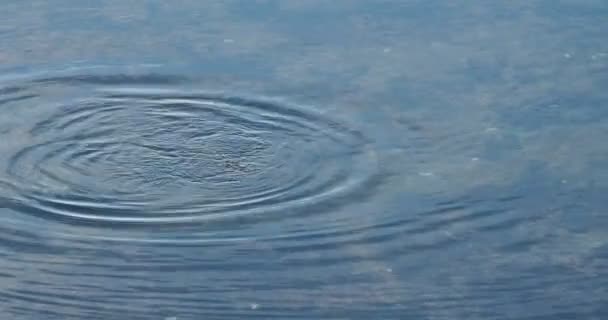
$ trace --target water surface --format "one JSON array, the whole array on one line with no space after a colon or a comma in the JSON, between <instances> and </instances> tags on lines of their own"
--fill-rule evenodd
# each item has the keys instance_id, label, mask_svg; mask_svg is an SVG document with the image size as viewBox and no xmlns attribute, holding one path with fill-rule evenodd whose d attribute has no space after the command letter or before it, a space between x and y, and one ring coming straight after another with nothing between
<instances>
[{"instance_id":1,"label":"water surface","mask_svg":"<svg viewBox=\"0 0 608 320\"><path fill-rule=\"evenodd\" d=\"M605 193L608 189L606 164L608 49L605 39L607 5L600 1L473 2L456 5L447 1L276 1L88 2L62 0L53 3L8 1L0 15L0 313L12 319L590 319L603 319L608 311L608 247Z\"/></svg>"}]
</instances>

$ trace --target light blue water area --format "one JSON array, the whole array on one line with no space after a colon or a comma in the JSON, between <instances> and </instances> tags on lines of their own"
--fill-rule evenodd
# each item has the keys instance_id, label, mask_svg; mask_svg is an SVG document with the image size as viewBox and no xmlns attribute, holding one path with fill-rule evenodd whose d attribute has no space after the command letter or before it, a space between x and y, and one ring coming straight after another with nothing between
<instances>
[{"instance_id":1,"label":"light blue water area","mask_svg":"<svg viewBox=\"0 0 608 320\"><path fill-rule=\"evenodd\" d=\"M0 16L0 319L604 319L608 313L608 220L606 212L608 136L608 46L606 39L608 4L603 1L363 1L58 1L4 1Z\"/></svg>"}]
</instances>

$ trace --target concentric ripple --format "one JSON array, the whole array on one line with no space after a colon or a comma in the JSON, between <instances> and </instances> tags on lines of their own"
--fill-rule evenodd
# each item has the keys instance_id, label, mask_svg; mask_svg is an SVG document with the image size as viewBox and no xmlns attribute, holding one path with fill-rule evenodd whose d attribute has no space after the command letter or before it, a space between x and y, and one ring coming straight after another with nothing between
<instances>
[{"instance_id":1,"label":"concentric ripple","mask_svg":"<svg viewBox=\"0 0 608 320\"><path fill-rule=\"evenodd\" d=\"M161 76L72 76L31 79L20 84L19 89L2 88L2 108L29 108L33 117L16 128L23 140L13 145L3 157L7 157L0 181L14 190L7 198L20 209L36 217L80 225L85 224L121 226L136 225L192 225L238 217L240 222L274 220L295 215L319 214L341 204L342 197L372 190L376 158L363 134L312 109L275 100L180 88L175 78L167 77L164 84Z\"/></svg>"}]
</instances>

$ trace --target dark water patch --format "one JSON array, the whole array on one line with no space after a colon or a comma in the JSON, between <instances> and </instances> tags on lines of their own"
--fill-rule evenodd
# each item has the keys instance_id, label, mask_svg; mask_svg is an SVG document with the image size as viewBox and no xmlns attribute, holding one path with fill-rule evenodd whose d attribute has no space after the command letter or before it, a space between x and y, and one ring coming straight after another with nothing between
<instances>
[{"instance_id":1,"label":"dark water patch","mask_svg":"<svg viewBox=\"0 0 608 320\"><path fill-rule=\"evenodd\" d=\"M90 84L105 85L134 85L139 84L148 85L171 84L175 84L188 81L187 77L180 76L149 73L151 74L118 74L110 75L106 74L102 75L71 75L51 77L38 79L35 79L31 82L44 84L45 83L61 84L84 85Z\"/></svg>"},{"instance_id":2,"label":"dark water patch","mask_svg":"<svg viewBox=\"0 0 608 320\"><path fill-rule=\"evenodd\" d=\"M6 87L0 87L0 105L8 104L22 101L26 101L37 97L37 93L30 92L25 88L16 86L12 87L8 86ZM1 131L6 128L0 128L0 132Z\"/></svg>"},{"instance_id":3,"label":"dark water patch","mask_svg":"<svg viewBox=\"0 0 608 320\"><path fill-rule=\"evenodd\" d=\"M23 253L43 254L47 254L51 255L56 254L64 254L68 252L65 248L53 246L52 244L45 243L44 238L39 236L31 231L13 228L15 226L10 226L9 228L5 227L1 228L2 235L0 238L0 245L7 251Z\"/></svg>"},{"instance_id":4,"label":"dark water patch","mask_svg":"<svg viewBox=\"0 0 608 320\"><path fill-rule=\"evenodd\" d=\"M37 95L29 94L28 95L24 95L0 99L0 105L7 103L17 102L18 101L31 99L37 97Z\"/></svg>"},{"instance_id":5,"label":"dark water patch","mask_svg":"<svg viewBox=\"0 0 608 320\"><path fill-rule=\"evenodd\" d=\"M24 88L20 87L13 87L10 86L6 87L0 88L0 95L4 96L7 95L11 94L18 93L24 90Z\"/></svg>"}]
</instances>

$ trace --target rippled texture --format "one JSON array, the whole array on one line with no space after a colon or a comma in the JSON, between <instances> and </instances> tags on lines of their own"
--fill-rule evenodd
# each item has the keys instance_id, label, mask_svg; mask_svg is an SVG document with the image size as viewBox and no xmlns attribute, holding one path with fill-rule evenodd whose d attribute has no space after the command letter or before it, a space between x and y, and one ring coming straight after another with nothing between
<instances>
[{"instance_id":1,"label":"rippled texture","mask_svg":"<svg viewBox=\"0 0 608 320\"><path fill-rule=\"evenodd\" d=\"M605 195L608 191L608 90L607 2L603 1L410 1L242 0L220 1L6 1L0 14L0 319L49 320L348 319L536 319L604 319L608 313L608 245Z\"/></svg>"},{"instance_id":2,"label":"rippled texture","mask_svg":"<svg viewBox=\"0 0 608 320\"><path fill-rule=\"evenodd\" d=\"M70 93L64 101L33 107L46 114L43 119L31 119L30 127L24 129L29 141L27 145L19 145L7 158L7 166L1 181L15 193L9 200L16 207L37 217L77 225L118 228L134 226L148 228L156 226L166 228L169 234L147 234L138 239L156 241L180 238L195 241L217 227L229 238L289 236L289 233L273 234L239 231L277 225L290 217L327 214L333 206L341 206L340 198L373 193L379 178L375 154L363 134L309 108L297 107L279 100L247 98L218 93L190 92L150 86L173 78L148 75L100 75L76 76L23 80L21 86L38 91L44 88ZM26 104L49 98L39 95L24 95L11 98ZM226 221L238 218L237 231L225 226ZM320 226L311 226L304 232L311 232ZM109 231L103 237L110 238L114 235ZM10 96L11 88L3 90Z\"/></svg>"},{"instance_id":3,"label":"rippled texture","mask_svg":"<svg viewBox=\"0 0 608 320\"><path fill-rule=\"evenodd\" d=\"M0 205L5 207L0 228L0 246L20 252L6 262L8 279L23 278L16 266L25 263L41 269L33 274L44 278L27 280L27 289L7 283L1 297L18 302L10 306L11 314L27 315L49 309L52 317L104 317L121 313L186 318L203 315L215 317L246 315L267 303L239 289L248 283L239 275L245 272L270 272L282 264L306 265L285 255L314 250L320 245L329 249L356 235L358 229L371 226L365 212L353 215L351 209L376 194L385 177L371 139L336 115L318 112L313 107L297 105L284 100L204 91L197 79L158 74L145 70L113 74L117 69L100 67L50 71L42 74L5 75L2 79L0 111L12 116L3 123L2 168L0 176ZM256 311L262 317L290 316L288 311ZM128 296L151 285L157 289L134 300ZM310 293L289 293L296 299L310 299ZM136 276L140 272L156 274L152 278ZM193 284L203 277L210 283ZM123 299L132 300L129 305L121 306ZM61 282L69 292L54 285ZM191 285L172 283L187 280ZM123 258L135 262L122 264ZM112 310L104 316L103 308Z\"/></svg>"}]
</instances>

